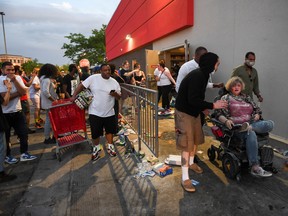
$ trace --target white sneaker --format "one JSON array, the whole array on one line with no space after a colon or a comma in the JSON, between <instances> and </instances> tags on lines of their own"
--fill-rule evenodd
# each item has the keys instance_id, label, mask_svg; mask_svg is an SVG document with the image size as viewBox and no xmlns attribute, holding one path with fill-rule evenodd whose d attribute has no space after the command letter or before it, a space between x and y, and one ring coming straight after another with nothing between
<instances>
[{"instance_id":1,"label":"white sneaker","mask_svg":"<svg viewBox=\"0 0 288 216\"><path fill-rule=\"evenodd\" d=\"M114 143L120 146L125 146L126 144L125 135L119 135L119 139Z\"/></svg>"},{"instance_id":2,"label":"white sneaker","mask_svg":"<svg viewBox=\"0 0 288 216\"><path fill-rule=\"evenodd\" d=\"M20 158L20 161L28 161L36 159L38 157L29 154L28 152L24 153L23 153Z\"/></svg>"},{"instance_id":3,"label":"white sneaker","mask_svg":"<svg viewBox=\"0 0 288 216\"><path fill-rule=\"evenodd\" d=\"M9 155L11 156L6 156L5 159L5 163L11 164L15 164L19 162L19 160L18 159L13 157L14 156Z\"/></svg>"},{"instance_id":4,"label":"white sneaker","mask_svg":"<svg viewBox=\"0 0 288 216\"><path fill-rule=\"evenodd\" d=\"M244 132L250 130L251 127L250 126L248 122L244 122L239 130L239 132Z\"/></svg>"},{"instance_id":5,"label":"white sneaker","mask_svg":"<svg viewBox=\"0 0 288 216\"><path fill-rule=\"evenodd\" d=\"M251 168L251 173L253 176L260 177L268 177L272 176L272 173L269 172L264 170L262 167L260 167L256 170L253 170L253 168Z\"/></svg>"},{"instance_id":6,"label":"white sneaker","mask_svg":"<svg viewBox=\"0 0 288 216\"><path fill-rule=\"evenodd\" d=\"M127 129L125 128L123 128L117 132L116 135L120 136L118 135L125 135L123 134L127 133Z\"/></svg>"},{"instance_id":7,"label":"white sneaker","mask_svg":"<svg viewBox=\"0 0 288 216\"><path fill-rule=\"evenodd\" d=\"M108 154L112 157L115 157L117 153L116 154L115 148L113 144L108 144L107 150Z\"/></svg>"},{"instance_id":8,"label":"white sneaker","mask_svg":"<svg viewBox=\"0 0 288 216\"><path fill-rule=\"evenodd\" d=\"M98 145L93 147L91 159L94 161L98 160L100 157L101 148L100 144Z\"/></svg>"}]
</instances>

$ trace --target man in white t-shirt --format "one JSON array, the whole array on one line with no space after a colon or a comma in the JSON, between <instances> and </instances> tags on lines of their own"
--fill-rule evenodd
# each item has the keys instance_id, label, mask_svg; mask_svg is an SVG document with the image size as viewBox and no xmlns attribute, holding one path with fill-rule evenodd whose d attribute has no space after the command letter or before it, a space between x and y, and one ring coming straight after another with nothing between
<instances>
[{"instance_id":1,"label":"man in white t-shirt","mask_svg":"<svg viewBox=\"0 0 288 216\"><path fill-rule=\"evenodd\" d=\"M71 99L73 101L75 100L77 95L85 88L89 88L93 95L92 101L88 109L89 119L91 129L92 137L92 142L94 146L92 154L92 160L98 160L100 157L100 153L101 149L100 144L100 136L103 136L103 129L105 129L105 136L108 142L107 149L108 154L113 157L117 155L115 149L113 142L113 134L116 134L117 121L116 121L114 108L115 100L119 100L121 97L121 89L119 83L115 79L111 78L111 70L109 64L102 64L100 68L101 74L95 74L90 76L81 83L79 85L76 89Z\"/></svg>"},{"instance_id":2,"label":"man in white t-shirt","mask_svg":"<svg viewBox=\"0 0 288 216\"><path fill-rule=\"evenodd\" d=\"M194 58L191 60L183 64L179 70L176 82L176 92L178 92L180 85L182 81L186 76L188 74L192 71L200 67L198 65L200 57L204 54L207 53L207 49L205 47L201 47L201 46L197 48L196 47ZM211 77L210 75L210 77L207 86L207 88L219 88L224 87L224 84L222 83L213 83Z\"/></svg>"},{"instance_id":3,"label":"man in white t-shirt","mask_svg":"<svg viewBox=\"0 0 288 216\"><path fill-rule=\"evenodd\" d=\"M179 88L182 81L188 74L194 70L199 68L199 65L198 65L200 58L203 54L207 53L207 49L205 47L199 46L201 47L196 48L195 52L194 57L193 59L183 64L180 69L178 75L176 82L176 92L178 93ZM193 156L191 156L190 160L191 164L190 168L195 172L197 173L201 173L204 171L195 163L194 165L194 159L196 155L197 151L197 145L194 145ZM211 73L208 81L206 89L207 88L220 88L224 86L224 84L222 83L212 83L211 77ZM201 120L202 126L205 122L205 117L204 113L201 113Z\"/></svg>"},{"instance_id":4,"label":"man in white t-shirt","mask_svg":"<svg viewBox=\"0 0 288 216\"><path fill-rule=\"evenodd\" d=\"M19 75L15 75L15 70L13 64L10 62L4 62L1 69L2 73L0 77L0 93L3 97L6 93L7 89L3 81L8 79L12 83L12 87L10 95L10 99L7 106L2 106L3 112L6 119L9 125L10 129L6 131L7 152L6 155L5 162L11 164L17 163L18 159L14 158L11 154L11 150L9 144L11 129L13 127L20 140L20 152L21 154L20 161L24 161L33 160L38 157L28 154L28 129L25 117L22 110L20 99L21 96L27 93L28 89L25 85L22 79Z\"/></svg>"}]
</instances>

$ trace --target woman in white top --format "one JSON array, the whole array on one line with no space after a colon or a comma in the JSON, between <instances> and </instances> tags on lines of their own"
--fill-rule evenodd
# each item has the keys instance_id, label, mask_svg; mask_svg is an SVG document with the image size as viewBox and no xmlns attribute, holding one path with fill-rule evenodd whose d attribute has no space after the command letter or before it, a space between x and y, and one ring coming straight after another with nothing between
<instances>
[{"instance_id":1,"label":"woman in white top","mask_svg":"<svg viewBox=\"0 0 288 216\"><path fill-rule=\"evenodd\" d=\"M58 98L58 96L56 92L56 86L53 82L57 75L57 69L54 65L50 64L46 64L41 67L39 73L40 81L41 95L40 93L41 101L41 108L45 110L46 110L46 118L44 128L44 135L45 137L44 144L51 144L56 142L55 138L51 138L50 135L51 131L51 125L48 113L52 105L52 102L56 101Z\"/></svg>"},{"instance_id":2,"label":"woman in white top","mask_svg":"<svg viewBox=\"0 0 288 216\"><path fill-rule=\"evenodd\" d=\"M39 73L40 68L34 68L32 74L31 72L31 77L32 75L33 79L32 83L29 89L30 99L32 102L34 108L34 112L35 128L42 128L41 123L45 122L41 119L40 114L40 92L41 94L40 87L40 80L38 76L38 71Z\"/></svg>"},{"instance_id":3,"label":"woman in white top","mask_svg":"<svg viewBox=\"0 0 288 216\"><path fill-rule=\"evenodd\" d=\"M160 95L162 95L162 106L164 109L165 110L161 112L160 115L166 115L170 114L170 105L169 94L172 88L172 85L176 85L176 83L171 74L168 68L166 67L164 62L160 62L158 66L158 75L155 75L155 80L156 78L159 94Z\"/></svg>"}]
</instances>

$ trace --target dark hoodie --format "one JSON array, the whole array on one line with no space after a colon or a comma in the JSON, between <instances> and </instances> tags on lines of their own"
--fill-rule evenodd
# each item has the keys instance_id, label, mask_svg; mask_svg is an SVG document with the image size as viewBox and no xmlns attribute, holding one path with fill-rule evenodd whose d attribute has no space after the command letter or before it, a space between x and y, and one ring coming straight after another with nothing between
<instances>
[{"instance_id":1,"label":"dark hoodie","mask_svg":"<svg viewBox=\"0 0 288 216\"><path fill-rule=\"evenodd\" d=\"M213 103L208 102L204 101L205 99L205 95L207 83L208 83L209 75L214 69L215 65L218 61L218 57L215 53L208 52L200 57L199 64L199 69L196 69L190 72L181 82L176 100L175 108L180 111L192 116L197 117L203 110L208 109L213 109Z\"/></svg>"}]
</instances>

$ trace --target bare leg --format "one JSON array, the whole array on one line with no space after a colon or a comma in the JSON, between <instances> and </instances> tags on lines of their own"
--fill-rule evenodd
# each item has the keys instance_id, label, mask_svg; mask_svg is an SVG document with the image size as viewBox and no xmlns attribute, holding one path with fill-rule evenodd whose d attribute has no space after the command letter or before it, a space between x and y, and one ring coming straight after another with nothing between
<instances>
[{"instance_id":1,"label":"bare leg","mask_svg":"<svg viewBox=\"0 0 288 216\"><path fill-rule=\"evenodd\" d=\"M99 145L100 141L100 137L99 137L95 139L92 139L93 146L95 146Z\"/></svg>"},{"instance_id":2,"label":"bare leg","mask_svg":"<svg viewBox=\"0 0 288 216\"><path fill-rule=\"evenodd\" d=\"M40 109L39 108L35 108L34 111L34 119L35 121L39 119L40 115Z\"/></svg>"},{"instance_id":3,"label":"bare leg","mask_svg":"<svg viewBox=\"0 0 288 216\"><path fill-rule=\"evenodd\" d=\"M190 152L190 158L189 165L193 164L194 163L194 159L198 148L198 145L196 144L194 144L194 148L192 152Z\"/></svg>"},{"instance_id":4,"label":"bare leg","mask_svg":"<svg viewBox=\"0 0 288 216\"><path fill-rule=\"evenodd\" d=\"M115 148L113 142L113 134L109 133L111 134L106 134L105 136L107 140L108 144L107 149L108 154L113 157L115 157L117 153L116 154Z\"/></svg>"},{"instance_id":5,"label":"bare leg","mask_svg":"<svg viewBox=\"0 0 288 216\"><path fill-rule=\"evenodd\" d=\"M189 168L195 172L199 174L203 173L203 169L201 167L200 168L198 164L194 163L194 161L196 154L198 146L197 144L194 144L194 147L192 152L190 152L190 157L189 157L190 159L189 164Z\"/></svg>"},{"instance_id":6,"label":"bare leg","mask_svg":"<svg viewBox=\"0 0 288 216\"><path fill-rule=\"evenodd\" d=\"M105 136L108 143L109 144L113 144L113 135L111 132L110 134L106 134Z\"/></svg>"},{"instance_id":7,"label":"bare leg","mask_svg":"<svg viewBox=\"0 0 288 216\"><path fill-rule=\"evenodd\" d=\"M25 114L26 120L27 128L29 128L30 122L30 112L26 113Z\"/></svg>"}]
</instances>

